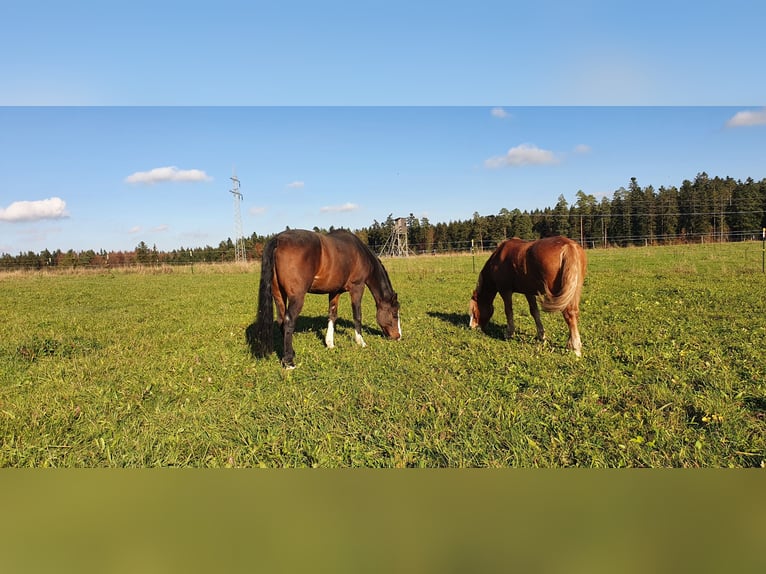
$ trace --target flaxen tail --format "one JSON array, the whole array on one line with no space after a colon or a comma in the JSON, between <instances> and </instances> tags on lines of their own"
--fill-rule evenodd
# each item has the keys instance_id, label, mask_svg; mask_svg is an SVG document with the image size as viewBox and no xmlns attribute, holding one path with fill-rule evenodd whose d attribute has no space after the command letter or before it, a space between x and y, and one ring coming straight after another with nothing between
<instances>
[{"instance_id":1,"label":"flaxen tail","mask_svg":"<svg viewBox=\"0 0 766 574\"><path fill-rule=\"evenodd\" d=\"M573 306L578 308L586 270L586 261L584 251L579 244L573 242L565 244L561 254L561 289L555 296L545 285L545 295L542 302L543 309L548 312L562 311Z\"/></svg>"},{"instance_id":2,"label":"flaxen tail","mask_svg":"<svg viewBox=\"0 0 766 574\"><path fill-rule=\"evenodd\" d=\"M276 237L266 245L262 255L261 274L258 299L258 309L251 342L252 353L257 357L265 357L273 352L273 324L274 318L272 284L274 269L274 253L276 246Z\"/></svg>"}]
</instances>

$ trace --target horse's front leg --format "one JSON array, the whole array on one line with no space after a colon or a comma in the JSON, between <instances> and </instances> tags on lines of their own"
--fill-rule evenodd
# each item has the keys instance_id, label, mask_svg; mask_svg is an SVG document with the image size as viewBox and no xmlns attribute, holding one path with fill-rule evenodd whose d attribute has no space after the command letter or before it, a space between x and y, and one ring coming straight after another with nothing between
<instances>
[{"instance_id":1,"label":"horse's front leg","mask_svg":"<svg viewBox=\"0 0 766 574\"><path fill-rule=\"evenodd\" d=\"M302 294L289 299L283 323L283 334L284 354L281 362L283 367L289 369L295 368L293 342L293 335L298 317L304 303L305 295Z\"/></svg>"},{"instance_id":2,"label":"horse's front leg","mask_svg":"<svg viewBox=\"0 0 766 574\"><path fill-rule=\"evenodd\" d=\"M510 339L514 336L515 328L512 300L513 291L501 292L501 297L504 303L505 312L507 324L506 334L506 338Z\"/></svg>"},{"instance_id":3,"label":"horse's front leg","mask_svg":"<svg viewBox=\"0 0 766 574\"><path fill-rule=\"evenodd\" d=\"M545 335L543 325L541 319L539 308L535 294L527 294L526 297L528 302L530 313L534 319L537 331L537 339L541 341L545 341Z\"/></svg>"},{"instance_id":4,"label":"horse's front leg","mask_svg":"<svg viewBox=\"0 0 766 574\"><path fill-rule=\"evenodd\" d=\"M327 348L334 348L334 327L338 314L338 303L341 292L336 293L329 293L328 325L325 340Z\"/></svg>"},{"instance_id":5,"label":"horse's front leg","mask_svg":"<svg viewBox=\"0 0 766 574\"><path fill-rule=\"evenodd\" d=\"M365 286L363 285L359 288L357 287L350 291L352 309L355 333L355 340L358 345L362 347L366 347L366 344L363 339L361 331L362 321L362 306L361 304Z\"/></svg>"}]
</instances>

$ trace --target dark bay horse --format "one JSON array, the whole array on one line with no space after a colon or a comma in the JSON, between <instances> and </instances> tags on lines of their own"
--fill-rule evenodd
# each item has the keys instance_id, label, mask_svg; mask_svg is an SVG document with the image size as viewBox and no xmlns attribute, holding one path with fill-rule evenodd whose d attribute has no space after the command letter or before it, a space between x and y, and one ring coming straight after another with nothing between
<instances>
[{"instance_id":1,"label":"dark bay horse","mask_svg":"<svg viewBox=\"0 0 766 574\"><path fill-rule=\"evenodd\" d=\"M498 292L504 301L507 323L507 338L512 337L515 331L512 303L512 293L521 293L525 295L537 328L537 338L544 341L545 335L541 321L536 296L543 295L542 307L547 312L561 311L570 331L567 347L574 350L576 356L581 356L581 342L578 329L579 303L587 264L585 252L579 244L565 237L558 236L532 241L525 241L515 238L502 242L492 254L481 271L469 305L470 328L480 327L485 331L494 310L493 300Z\"/></svg>"},{"instance_id":2,"label":"dark bay horse","mask_svg":"<svg viewBox=\"0 0 766 574\"><path fill-rule=\"evenodd\" d=\"M273 299L277 308L277 320L283 332L284 350L282 365L286 368L294 368L293 332L307 293L329 295L329 320L325 341L328 348L334 347L334 327L337 317L339 295L350 292L356 341L361 346L366 346L361 333L361 301L366 286L373 295L377 310L376 319L385 335L394 340L401 339L398 297L392 286L387 272L378 257L358 238L350 232L339 230L324 234L303 230L287 230L274 237L266 246L263 253L258 308L254 334L253 351L256 356L263 357L273 352Z\"/></svg>"}]
</instances>

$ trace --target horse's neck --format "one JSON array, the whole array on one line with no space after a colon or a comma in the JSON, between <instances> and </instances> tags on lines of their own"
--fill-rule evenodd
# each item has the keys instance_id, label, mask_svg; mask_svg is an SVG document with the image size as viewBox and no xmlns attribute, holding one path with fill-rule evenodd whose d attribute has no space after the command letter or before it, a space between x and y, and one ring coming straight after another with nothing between
<instances>
[{"instance_id":1,"label":"horse's neck","mask_svg":"<svg viewBox=\"0 0 766 574\"><path fill-rule=\"evenodd\" d=\"M491 276L491 273L489 269L489 265L487 263L480 273L476 289L477 298L481 300L493 300L498 291L498 290Z\"/></svg>"},{"instance_id":2,"label":"horse's neck","mask_svg":"<svg viewBox=\"0 0 766 574\"><path fill-rule=\"evenodd\" d=\"M389 301L393 296L393 288L385 270L379 260L371 259L372 270L367 279L366 284L375 299L376 304L383 300Z\"/></svg>"}]
</instances>

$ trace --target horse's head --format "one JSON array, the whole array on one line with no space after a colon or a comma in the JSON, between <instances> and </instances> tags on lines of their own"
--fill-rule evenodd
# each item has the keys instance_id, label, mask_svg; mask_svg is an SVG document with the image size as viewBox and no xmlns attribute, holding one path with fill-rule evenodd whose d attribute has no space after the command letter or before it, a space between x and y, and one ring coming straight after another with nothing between
<instances>
[{"instance_id":1,"label":"horse's head","mask_svg":"<svg viewBox=\"0 0 766 574\"><path fill-rule=\"evenodd\" d=\"M494 308L492 300L485 302L480 300L475 289L469 303L469 326L473 329L479 327L483 330L485 330L494 312Z\"/></svg>"},{"instance_id":2,"label":"horse's head","mask_svg":"<svg viewBox=\"0 0 766 574\"><path fill-rule=\"evenodd\" d=\"M399 315L399 306L398 297L395 292L390 301L381 300L377 306L377 311L376 318L379 325L387 337L398 341L402 336Z\"/></svg>"}]
</instances>

